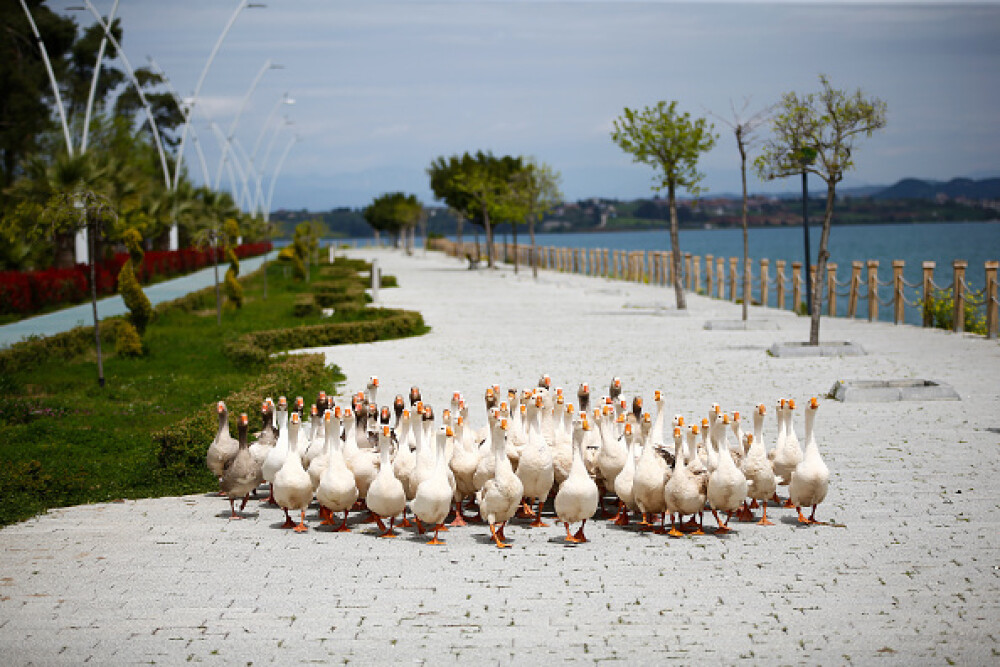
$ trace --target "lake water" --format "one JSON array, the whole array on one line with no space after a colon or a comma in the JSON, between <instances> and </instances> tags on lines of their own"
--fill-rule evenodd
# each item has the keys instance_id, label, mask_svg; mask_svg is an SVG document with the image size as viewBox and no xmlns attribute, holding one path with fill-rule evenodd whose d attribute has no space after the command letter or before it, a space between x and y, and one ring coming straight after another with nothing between
<instances>
[{"instance_id":1,"label":"lake water","mask_svg":"<svg viewBox=\"0 0 1000 667\"><path fill-rule=\"evenodd\" d=\"M879 281L891 281L893 260L905 261L904 280L916 284L922 281L922 262L930 260L937 263L934 279L939 286L949 286L952 281L952 263L956 258L968 261L966 283L973 289L981 289L984 283L984 261L1000 259L1000 222L951 222L947 223L857 225L834 225L829 239L830 261L838 263L837 280L843 282L849 281L852 261L879 260ZM536 243L541 246L630 250L670 250L668 229L652 231L536 234ZM781 259L787 262L786 277L790 276L792 261L802 261L805 254L802 227L749 229L749 251L753 266L755 299L759 299L759 258L771 259L769 274L773 281L775 274L774 261ZM708 255L742 258L742 229L686 229L679 232L681 251L704 257ZM815 265L821 226L810 226L811 260ZM906 322L920 323L920 315L916 308L906 308ZM892 320L892 309L882 306L879 310L880 320ZM847 313L847 298L842 296L838 301L838 314ZM891 296L891 287L880 287L879 294L884 301ZM858 317L867 317L867 304L859 302ZM905 291L907 300L915 301L918 297L912 288ZM528 241L528 233L520 233L517 240L522 244ZM465 242L475 238L466 225ZM787 304L791 304L790 279L787 285ZM865 291L866 270L862 274L862 295ZM773 286L769 303L775 304ZM495 239L502 244L506 239L501 235Z\"/></svg>"},{"instance_id":2,"label":"lake water","mask_svg":"<svg viewBox=\"0 0 1000 667\"><path fill-rule=\"evenodd\" d=\"M884 283L892 279L892 260L904 260L904 279L911 283L920 283L922 279L922 261L937 262L933 281L942 287L952 283L952 263L956 258L968 261L966 283L973 289L981 289L984 283L984 261L1000 259L1000 222L953 222L948 223L855 225L833 225L829 243L830 261L838 263L837 280L843 282L849 281L852 261L879 260L878 278ZM670 250L670 242L668 229L654 231L536 234L536 244L545 246L631 250ZM751 228L748 234L754 279L758 282L759 258L771 259L769 275L773 281L775 274L774 261L781 259L787 261L786 276L790 276L791 261L802 261L805 253L802 227ZM714 229L681 230L679 243L682 251L703 257L707 255L742 258L742 229ZM811 262L815 264L822 227L810 225ZM921 317L915 308L907 308L907 322L918 323ZM883 306L879 310L880 320L892 320L892 310ZM838 299L838 314L847 313L847 298ZM879 294L884 301L891 295L891 287L880 287ZM858 305L858 316L867 317L867 304ZM906 289L906 299L915 300L914 290ZM528 238L527 233L518 235L518 242L525 243ZM759 283L754 288L754 298L759 299ZM866 277L866 269L862 274L862 294ZM774 305L775 297L772 289L769 302ZM786 293L791 304L790 285ZM702 268L704 286L704 258Z\"/></svg>"}]
</instances>

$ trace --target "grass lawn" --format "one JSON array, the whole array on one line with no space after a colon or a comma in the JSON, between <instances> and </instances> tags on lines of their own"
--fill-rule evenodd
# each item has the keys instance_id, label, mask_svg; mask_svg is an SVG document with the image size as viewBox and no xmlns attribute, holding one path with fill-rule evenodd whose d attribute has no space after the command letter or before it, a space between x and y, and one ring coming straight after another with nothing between
<instances>
[{"instance_id":1,"label":"grass lawn","mask_svg":"<svg viewBox=\"0 0 1000 667\"><path fill-rule=\"evenodd\" d=\"M257 372L241 368L220 352L224 342L246 332L328 322L370 319L370 311L355 311L346 315L294 317L291 310L296 296L309 290L309 284L295 283L285 275L285 266L273 262L268 268L268 299L263 299L263 272L258 272L244 281L245 304L241 310L223 310L222 327L217 326L215 308L197 312L171 311L158 317L145 333L148 356L137 359L115 357L113 345L104 345L105 388L97 387L96 353L92 350L76 359L45 362L33 369L0 376L0 522L0 526L15 522L52 507L118 499L181 494L212 489L217 482L205 468L182 476L166 473L157 463L157 452L151 434L199 411L211 411L214 402L247 385ZM286 396L303 395L309 402L322 389L332 394L340 375L336 368L328 368L308 386L288 386ZM251 415L251 430L260 428L259 413ZM313 267L313 280L318 279L320 267Z\"/></svg>"}]
</instances>

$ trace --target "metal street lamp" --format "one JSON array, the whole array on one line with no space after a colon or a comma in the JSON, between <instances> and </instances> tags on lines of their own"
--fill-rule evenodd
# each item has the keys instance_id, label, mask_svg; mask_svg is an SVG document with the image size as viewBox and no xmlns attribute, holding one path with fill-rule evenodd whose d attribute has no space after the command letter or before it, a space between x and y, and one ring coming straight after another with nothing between
<instances>
[{"instance_id":1,"label":"metal street lamp","mask_svg":"<svg viewBox=\"0 0 1000 667\"><path fill-rule=\"evenodd\" d=\"M267 59L252 81L248 89L234 118L229 127L226 135L227 139L232 140L241 117L247 106L253 94L260 82L265 72L271 69L283 69L283 65L273 63ZM215 184L215 188L218 189L221 178L222 167L229 154L229 142L223 148L216 174Z\"/></svg>"},{"instance_id":2,"label":"metal street lamp","mask_svg":"<svg viewBox=\"0 0 1000 667\"><path fill-rule=\"evenodd\" d=\"M71 158L74 154L73 145L58 85L43 41L25 0L20 0L21 5L30 25L43 59L49 79L60 117L68 154Z\"/></svg>"}]
</instances>

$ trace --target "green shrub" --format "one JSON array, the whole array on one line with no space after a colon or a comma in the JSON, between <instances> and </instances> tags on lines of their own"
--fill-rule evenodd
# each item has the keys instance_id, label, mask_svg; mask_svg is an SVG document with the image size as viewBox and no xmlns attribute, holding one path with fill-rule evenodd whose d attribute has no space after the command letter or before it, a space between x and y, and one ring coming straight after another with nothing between
<instances>
[{"instance_id":1,"label":"green shrub","mask_svg":"<svg viewBox=\"0 0 1000 667\"><path fill-rule=\"evenodd\" d=\"M125 357L138 357L143 356L144 350L141 338L136 328L129 321L120 320L116 328L115 349L117 355Z\"/></svg>"},{"instance_id":2,"label":"green shrub","mask_svg":"<svg viewBox=\"0 0 1000 667\"><path fill-rule=\"evenodd\" d=\"M248 333L224 344L223 352L237 363L248 365L257 365L265 362L270 354L287 350L300 348L371 342L378 340L406 337L422 333L427 329L419 312L385 309L364 310L364 319L358 321L325 323L313 325Z\"/></svg>"},{"instance_id":3,"label":"green shrub","mask_svg":"<svg viewBox=\"0 0 1000 667\"><path fill-rule=\"evenodd\" d=\"M95 347L93 327L77 327L68 331L46 337L34 336L14 344L8 348L0 351L0 376L29 369L45 361L53 359L70 360ZM102 326L101 331L103 342L110 343L114 341L115 326Z\"/></svg>"},{"instance_id":4,"label":"green shrub","mask_svg":"<svg viewBox=\"0 0 1000 667\"><path fill-rule=\"evenodd\" d=\"M306 395L308 390L330 385L341 377L337 368L326 368L324 356L320 354L286 356L275 363L265 372L257 376L243 388L220 399L225 401L231 416L244 412L251 415L258 413L261 400L266 396L293 395ZM174 424L153 434L153 441L160 467L168 474L179 477L204 474L205 466L204 462L205 452L215 435L218 423L217 414L209 404L195 414L180 420ZM235 419L231 419L229 424L235 428Z\"/></svg>"},{"instance_id":5,"label":"green shrub","mask_svg":"<svg viewBox=\"0 0 1000 667\"><path fill-rule=\"evenodd\" d=\"M239 274L239 260L234 250L239 234L239 226L235 219L229 218L225 224L225 233L227 246L226 255L229 265L224 277L224 285L228 301L237 308L242 308L243 302L243 289L237 278Z\"/></svg>"},{"instance_id":6,"label":"green shrub","mask_svg":"<svg viewBox=\"0 0 1000 667\"><path fill-rule=\"evenodd\" d=\"M320 313L320 308L316 301L315 297L311 294L302 294L297 296L293 304L293 315L297 317L306 317Z\"/></svg>"},{"instance_id":7,"label":"green shrub","mask_svg":"<svg viewBox=\"0 0 1000 667\"><path fill-rule=\"evenodd\" d=\"M137 280L135 271L140 267L144 255L141 235L135 228L124 231L123 240L128 250L130 257L122 266L117 279L118 291L129 311L128 318L140 336L144 333L147 326L153 315L153 308Z\"/></svg>"},{"instance_id":8,"label":"green shrub","mask_svg":"<svg viewBox=\"0 0 1000 667\"><path fill-rule=\"evenodd\" d=\"M392 275L382 274L380 277L380 288L389 288L398 287L398 283L396 277Z\"/></svg>"},{"instance_id":9,"label":"green shrub","mask_svg":"<svg viewBox=\"0 0 1000 667\"><path fill-rule=\"evenodd\" d=\"M930 314L933 327L949 330L954 330L954 310L955 306L953 288L946 289L933 289L928 300L919 302L924 312ZM985 301L982 291L978 294L967 292L965 296L964 311L964 331L982 335L987 334L984 305Z\"/></svg>"}]
</instances>

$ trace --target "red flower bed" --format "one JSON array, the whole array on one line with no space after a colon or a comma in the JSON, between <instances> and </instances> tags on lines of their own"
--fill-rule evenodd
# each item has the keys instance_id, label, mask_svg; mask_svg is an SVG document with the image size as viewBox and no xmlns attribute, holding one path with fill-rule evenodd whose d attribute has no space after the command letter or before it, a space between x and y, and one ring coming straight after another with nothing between
<instances>
[{"instance_id":1,"label":"red flower bed","mask_svg":"<svg viewBox=\"0 0 1000 667\"><path fill-rule=\"evenodd\" d=\"M49 306L82 302L90 296L90 267L86 264L78 264L71 269L49 269L27 272L8 271L0 272L0 313L31 314ZM175 251L147 251L137 277L143 285L155 278L168 278L192 272L212 264L213 251L188 248ZM120 253L98 264L96 272L96 283L98 296L113 295L117 286L117 276L128 257L127 253ZM238 258L252 257L271 251L271 242L241 244L234 249ZM225 263L224 254L221 248L218 252L219 263Z\"/></svg>"}]
</instances>

